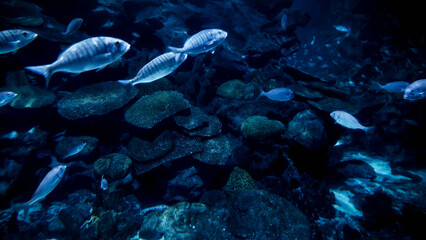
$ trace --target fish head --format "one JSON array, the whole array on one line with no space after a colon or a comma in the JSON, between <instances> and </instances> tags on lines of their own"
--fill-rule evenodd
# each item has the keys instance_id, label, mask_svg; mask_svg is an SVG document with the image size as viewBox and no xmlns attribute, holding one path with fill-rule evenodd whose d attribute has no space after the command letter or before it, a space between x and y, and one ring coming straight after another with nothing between
<instances>
[{"instance_id":1,"label":"fish head","mask_svg":"<svg viewBox=\"0 0 426 240\"><path fill-rule=\"evenodd\" d=\"M38 35L39 34L29 31L21 31L20 36L21 34L22 39L26 40L24 41L30 42L34 40Z\"/></svg>"},{"instance_id":2,"label":"fish head","mask_svg":"<svg viewBox=\"0 0 426 240\"><path fill-rule=\"evenodd\" d=\"M288 89L288 91L287 95L289 100L290 100L294 98L294 94L292 90L290 89Z\"/></svg>"},{"instance_id":3,"label":"fish head","mask_svg":"<svg viewBox=\"0 0 426 240\"><path fill-rule=\"evenodd\" d=\"M333 111L335 112L330 113L330 116L337 122L339 119L339 115L338 111Z\"/></svg>"},{"instance_id":4,"label":"fish head","mask_svg":"<svg viewBox=\"0 0 426 240\"><path fill-rule=\"evenodd\" d=\"M17 96L17 94L13 92L5 92L5 96L9 99L12 99Z\"/></svg>"},{"instance_id":5,"label":"fish head","mask_svg":"<svg viewBox=\"0 0 426 240\"><path fill-rule=\"evenodd\" d=\"M120 56L124 54L130 49L131 45L125 41L116 38L112 38L111 41L111 48L110 50L113 55L115 55Z\"/></svg>"},{"instance_id":6,"label":"fish head","mask_svg":"<svg viewBox=\"0 0 426 240\"><path fill-rule=\"evenodd\" d=\"M226 31L219 29L214 29L212 30L213 38L218 40L221 41L225 40L228 34Z\"/></svg>"},{"instance_id":7,"label":"fish head","mask_svg":"<svg viewBox=\"0 0 426 240\"><path fill-rule=\"evenodd\" d=\"M62 178L64 174L67 167L66 165L60 165L54 168L57 168L55 169L57 173L56 175L58 178Z\"/></svg>"},{"instance_id":8,"label":"fish head","mask_svg":"<svg viewBox=\"0 0 426 240\"><path fill-rule=\"evenodd\" d=\"M424 98L423 94L417 89L415 88L411 88L409 87L405 89L403 98L406 100L410 100L411 101L420 99Z\"/></svg>"}]
</instances>

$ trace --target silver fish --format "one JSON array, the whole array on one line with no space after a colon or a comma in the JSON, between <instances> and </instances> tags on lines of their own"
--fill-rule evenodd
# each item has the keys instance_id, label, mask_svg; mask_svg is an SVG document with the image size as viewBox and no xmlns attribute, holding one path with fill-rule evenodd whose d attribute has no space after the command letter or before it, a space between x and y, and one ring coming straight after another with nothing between
<instances>
[{"instance_id":1,"label":"silver fish","mask_svg":"<svg viewBox=\"0 0 426 240\"><path fill-rule=\"evenodd\" d=\"M264 92L261 88L261 92L260 94L257 98L256 100L260 98L262 96L264 96L270 99L270 100L284 102L282 101L287 101L291 100L294 96L294 94L292 90L288 88L276 88L266 92Z\"/></svg>"},{"instance_id":2,"label":"silver fish","mask_svg":"<svg viewBox=\"0 0 426 240\"><path fill-rule=\"evenodd\" d=\"M159 79L168 75L178 68L185 60L187 58L187 54L181 53L168 52L157 57L152 60L142 67L135 77L133 79L125 80L119 80L118 82L122 84L128 84L135 85L141 83L149 83Z\"/></svg>"},{"instance_id":3,"label":"silver fish","mask_svg":"<svg viewBox=\"0 0 426 240\"><path fill-rule=\"evenodd\" d=\"M17 51L19 49L25 46L34 40L38 35L36 33L24 30L16 29L12 29L14 30L8 30L0 31L0 54L3 54Z\"/></svg>"},{"instance_id":4,"label":"silver fish","mask_svg":"<svg viewBox=\"0 0 426 240\"><path fill-rule=\"evenodd\" d=\"M418 80L412 83L405 89L404 94L404 99L409 100L418 100L426 98L426 79L420 79L422 80Z\"/></svg>"},{"instance_id":5,"label":"silver fish","mask_svg":"<svg viewBox=\"0 0 426 240\"><path fill-rule=\"evenodd\" d=\"M70 149L70 151L62 158L64 159L72 156L77 154L82 151L84 147L85 147L87 143L83 142L84 143L81 143L77 145Z\"/></svg>"},{"instance_id":6,"label":"silver fish","mask_svg":"<svg viewBox=\"0 0 426 240\"><path fill-rule=\"evenodd\" d=\"M24 219L25 219L29 209L32 205L44 199L49 193L53 191L61 180L64 175L66 169L66 165L59 165L50 170L43 179L34 193L31 199L27 202L18 207L20 207L24 208Z\"/></svg>"},{"instance_id":7,"label":"silver fish","mask_svg":"<svg viewBox=\"0 0 426 240\"><path fill-rule=\"evenodd\" d=\"M25 67L28 70L43 75L46 79L46 87L48 86L51 76L56 72L79 73L96 69L100 70L111 63L112 63L118 59L130 49L130 45L126 42L120 39L109 37L92 37L74 44L60 54L57 60L51 64L46 65Z\"/></svg>"},{"instance_id":8,"label":"silver fish","mask_svg":"<svg viewBox=\"0 0 426 240\"><path fill-rule=\"evenodd\" d=\"M100 188L105 191L106 190L108 189L108 183L106 179L105 180L104 176L102 176Z\"/></svg>"},{"instance_id":9,"label":"silver fish","mask_svg":"<svg viewBox=\"0 0 426 240\"><path fill-rule=\"evenodd\" d=\"M284 13L281 19L281 26L284 32L285 31L287 30L287 23L288 17L286 13Z\"/></svg>"},{"instance_id":10,"label":"silver fish","mask_svg":"<svg viewBox=\"0 0 426 240\"><path fill-rule=\"evenodd\" d=\"M344 127L352 129L360 129L365 131L366 132L374 128L372 127L368 127L364 126L361 124L359 122L354 116L346 112L342 111L335 111L330 114L330 115L336 122L338 124Z\"/></svg>"},{"instance_id":11,"label":"silver fish","mask_svg":"<svg viewBox=\"0 0 426 240\"><path fill-rule=\"evenodd\" d=\"M350 32L350 28L342 25L333 25L333 27L337 30L341 32Z\"/></svg>"},{"instance_id":12,"label":"silver fish","mask_svg":"<svg viewBox=\"0 0 426 240\"><path fill-rule=\"evenodd\" d=\"M2 91L4 92L0 92L0 107L1 107L8 104L9 103L17 96L17 94L13 92L7 91Z\"/></svg>"},{"instance_id":13,"label":"silver fish","mask_svg":"<svg viewBox=\"0 0 426 240\"><path fill-rule=\"evenodd\" d=\"M76 32L78 31L78 30L81 26L83 22L83 19L81 18L74 18L76 19L71 20L65 32L64 32L61 34L68 36L66 35L71 35Z\"/></svg>"},{"instance_id":14,"label":"silver fish","mask_svg":"<svg viewBox=\"0 0 426 240\"><path fill-rule=\"evenodd\" d=\"M214 52L214 49L218 46L225 40L227 36L227 32L223 30L219 29L207 29L199 32L193 35L186 40L182 48L171 47L167 47L173 52L180 53L185 53L193 56L210 51Z\"/></svg>"},{"instance_id":15,"label":"silver fish","mask_svg":"<svg viewBox=\"0 0 426 240\"><path fill-rule=\"evenodd\" d=\"M405 89L410 85L408 82L402 81L397 81L389 83L382 85L377 82L378 87L392 93L404 92Z\"/></svg>"}]
</instances>

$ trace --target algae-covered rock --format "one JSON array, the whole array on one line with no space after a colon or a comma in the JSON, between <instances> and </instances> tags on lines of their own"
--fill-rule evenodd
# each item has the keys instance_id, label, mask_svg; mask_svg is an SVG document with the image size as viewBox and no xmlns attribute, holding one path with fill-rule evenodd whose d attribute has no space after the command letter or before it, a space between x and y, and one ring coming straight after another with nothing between
<instances>
[{"instance_id":1,"label":"algae-covered rock","mask_svg":"<svg viewBox=\"0 0 426 240\"><path fill-rule=\"evenodd\" d=\"M245 83L240 80L234 79L236 80L231 80L224 83L219 86L216 93L220 96L223 97L233 98L238 99L243 99L245 95L246 87L246 83Z\"/></svg>"},{"instance_id":2,"label":"algae-covered rock","mask_svg":"<svg viewBox=\"0 0 426 240\"><path fill-rule=\"evenodd\" d=\"M247 171L238 167L235 167L233 171L232 171L226 184L223 189L226 192L231 194L237 192L247 189L255 189L257 188L255 182L252 178Z\"/></svg>"},{"instance_id":3,"label":"algae-covered rock","mask_svg":"<svg viewBox=\"0 0 426 240\"><path fill-rule=\"evenodd\" d=\"M61 116L72 120L79 119L95 115L103 115L120 108L130 101L137 93L137 88L130 86L126 86L116 82L103 82L84 87L62 98L58 103L58 111Z\"/></svg>"},{"instance_id":4,"label":"algae-covered rock","mask_svg":"<svg viewBox=\"0 0 426 240\"><path fill-rule=\"evenodd\" d=\"M129 142L128 149L130 156L137 161L141 162L153 160L161 157L165 155L172 150L175 137L170 136L170 132L165 132L159 136L152 142L146 141L135 137Z\"/></svg>"},{"instance_id":5,"label":"algae-covered rock","mask_svg":"<svg viewBox=\"0 0 426 240\"><path fill-rule=\"evenodd\" d=\"M77 137L65 137L59 142L58 143L55 149L56 153L62 158L66 156L72 152L75 147L81 144L85 143L84 147L77 153L76 154L61 160L62 161L68 161L82 156L86 156L90 154L96 147L98 140L98 139L93 137L87 136L81 136Z\"/></svg>"},{"instance_id":6,"label":"algae-covered rock","mask_svg":"<svg viewBox=\"0 0 426 240\"><path fill-rule=\"evenodd\" d=\"M139 101L134 104L126 111L125 116L126 121L135 126L143 128L150 129L165 119L172 116L181 111L189 108L190 106L189 102L185 99L181 93L174 91L160 91L153 94L142 97Z\"/></svg>"},{"instance_id":7,"label":"algae-covered rock","mask_svg":"<svg viewBox=\"0 0 426 240\"><path fill-rule=\"evenodd\" d=\"M298 113L289 124L287 135L289 138L295 141L306 148L310 150L317 150L326 145L326 133L323 124L319 118L309 110L302 112Z\"/></svg>"},{"instance_id":8,"label":"algae-covered rock","mask_svg":"<svg viewBox=\"0 0 426 240\"><path fill-rule=\"evenodd\" d=\"M213 165L225 165L228 161L232 159L233 155L233 150L237 147L230 137L225 135L220 135L220 136L210 139L204 141L203 151L200 153L194 154L193 157L200 161Z\"/></svg>"},{"instance_id":9,"label":"algae-covered rock","mask_svg":"<svg viewBox=\"0 0 426 240\"><path fill-rule=\"evenodd\" d=\"M185 133L191 136L212 137L218 135L221 131L222 125L220 121L216 116L207 114L198 107L191 107L190 115L184 116L175 116L174 119L177 125L184 128Z\"/></svg>"},{"instance_id":10,"label":"algae-covered rock","mask_svg":"<svg viewBox=\"0 0 426 240\"><path fill-rule=\"evenodd\" d=\"M94 166L94 171L99 175L104 175L109 177L113 179L120 179L125 177L129 172L131 167L132 161L130 158L123 154L117 153L113 153L102 157L95 161Z\"/></svg>"},{"instance_id":11,"label":"algae-covered rock","mask_svg":"<svg viewBox=\"0 0 426 240\"><path fill-rule=\"evenodd\" d=\"M250 139L259 140L263 140L279 135L285 131L285 126L280 121L274 120L270 120L266 117L262 116L250 116L245 120L241 126L241 131L244 137Z\"/></svg>"},{"instance_id":12,"label":"algae-covered rock","mask_svg":"<svg viewBox=\"0 0 426 240\"><path fill-rule=\"evenodd\" d=\"M39 108L44 106L53 104L56 98L53 92L36 86L32 86L26 85L27 86L22 86L14 88L10 88L11 91L16 93L17 95L10 104L11 107L20 109L25 108Z\"/></svg>"}]
</instances>

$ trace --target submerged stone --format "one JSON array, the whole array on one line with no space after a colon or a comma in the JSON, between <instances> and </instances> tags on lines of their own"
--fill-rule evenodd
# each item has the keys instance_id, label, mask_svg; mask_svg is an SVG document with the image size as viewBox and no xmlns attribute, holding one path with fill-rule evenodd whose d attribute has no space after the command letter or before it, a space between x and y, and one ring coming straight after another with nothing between
<instances>
[{"instance_id":1,"label":"submerged stone","mask_svg":"<svg viewBox=\"0 0 426 240\"><path fill-rule=\"evenodd\" d=\"M99 175L104 175L116 180L116 179L120 179L125 177L129 172L131 167L132 160L130 158L123 154L117 153L113 153L102 157L95 161L94 165L94 171Z\"/></svg>"},{"instance_id":2,"label":"submerged stone","mask_svg":"<svg viewBox=\"0 0 426 240\"><path fill-rule=\"evenodd\" d=\"M128 147L129 155L135 160L141 162L150 161L161 157L165 155L173 149L174 137L170 132L164 132L159 136L152 142L147 141L134 137L129 143Z\"/></svg>"},{"instance_id":3,"label":"submerged stone","mask_svg":"<svg viewBox=\"0 0 426 240\"><path fill-rule=\"evenodd\" d=\"M216 94L219 96L223 97L239 99L243 99L245 95L246 87L246 83L245 83L240 80L234 79L235 80L230 80L220 85L217 90Z\"/></svg>"},{"instance_id":4,"label":"submerged stone","mask_svg":"<svg viewBox=\"0 0 426 240\"><path fill-rule=\"evenodd\" d=\"M194 154L193 157L198 160L212 165L225 165L229 161L233 160L234 151L238 146L230 136L224 135L220 135L220 136L210 139L204 141L203 145L203 151L200 153Z\"/></svg>"},{"instance_id":5,"label":"submerged stone","mask_svg":"<svg viewBox=\"0 0 426 240\"><path fill-rule=\"evenodd\" d=\"M207 114L197 107L191 107L191 111L190 115L186 116L175 116L174 119L177 125L184 128L185 133L191 136L210 137L218 135L221 131L222 125L220 121L216 116Z\"/></svg>"},{"instance_id":6,"label":"submerged stone","mask_svg":"<svg viewBox=\"0 0 426 240\"><path fill-rule=\"evenodd\" d=\"M289 124L287 135L288 137L306 148L312 150L317 150L326 145L326 134L325 129L321 120L314 114L309 110L302 112L298 113Z\"/></svg>"},{"instance_id":7,"label":"submerged stone","mask_svg":"<svg viewBox=\"0 0 426 240\"><path fill-rule=\"evenodd\" d=\"M250 189L257 189L255 182L248 172L238 167L235 167L233 171L231 173L227 182L227 183L223 189L225 192L230 193L234 193L239 192L243 190Z\"/></svg>"},{"instance_id":8,"label":"submerged stone","mask_svg":"<svg viewBox=\"0 0 426 240\"><path fill-rule=\"evenodd\" d=\"M26 85L28 86L23 86L9 89L17 94L17 95L14 99L10 104L11 107L20 109L25 108L38 108L49 105L53 104L55 102L56 98L53 92L36 86L32 86Z\"/></svg>"},{"instance_id":9,"label":"submerged stone","mask_svg":"<svg viewBox=\"0 0 426 240\"><path fill-rule=\"evenodd\" d=\"M150 129L165 119L172 116L181 111L189 108L190 106L189 102L185 99L181 93L174 91L160 91L150 95L148 95L141 98L126 111L125 116L126 121L135 126L143 128Z\"/></svg>"},{"instance_id":10,"label":"submerged stone","mask_svg":"<svg viewBox=\"0 0 426 240\"><path fill-rule=\"evenodd\" d=\"M72 120L79 119L95 115L104 115L114 110L121 108L137 95L137 91L136 87L126 86L116 82L103 82L84 87L62 98L58 103L58 111L61 116Z\"/></svg>"},{"instance_id":11,"label":"submerged stone","mask_svg":"<svg viewBox=\"0 0 426 240\"><path fill-rule=\"evenodd\" d=\"M270 120L266 117L262 116L250 116L245 120L241 126L241 131L244 137L250 139L259 140L263 140L274 137L279 135L285 131L285 126L279 121L274 120Z\"/></svg>"}]
</instances>

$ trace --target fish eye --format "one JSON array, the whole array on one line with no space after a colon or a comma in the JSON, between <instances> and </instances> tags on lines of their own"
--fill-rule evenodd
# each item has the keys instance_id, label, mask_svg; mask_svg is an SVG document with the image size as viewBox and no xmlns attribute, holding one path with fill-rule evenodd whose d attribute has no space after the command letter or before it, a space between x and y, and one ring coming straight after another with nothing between
<instances>
[{"instance_id":1,"label":"fish eye","mask_svg":"<svg viewBox=\"0 0 426 240\"><path fill-rule=\"evenodd\" d=\"M118 41L116 41L115 44L118 48L120 46L120 42Z\"/></svg>"},{"instance_id":2,"label":"fish eye","mask_svg":"<svg viewBox=\"0 0 426 240\"><path fill-rule=\"evenodd\" d=\"M27 32L23 32L22 34L25 38L26 36L27 38L28 34Z\"/></svg>"},{"instance_id":3,"label":"fish eye","mask_svg":"<svg viewBox=\"0 0 426 240\"><path fill-rule=\"evenodd\" d=\"M415 91L413 89L410 93L411 95L415 95Z\"/></svg>"}]
</instances>

